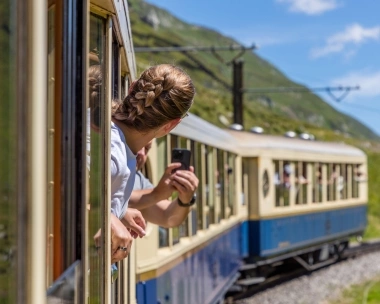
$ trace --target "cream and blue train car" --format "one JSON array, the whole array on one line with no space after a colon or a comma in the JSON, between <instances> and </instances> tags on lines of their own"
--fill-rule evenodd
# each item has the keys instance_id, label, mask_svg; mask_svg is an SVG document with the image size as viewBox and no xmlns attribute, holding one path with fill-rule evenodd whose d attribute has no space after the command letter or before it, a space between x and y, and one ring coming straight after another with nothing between
<instances>
[{"instance_id":1,"label":"cream and blue train car","mask_svg":"<svg viewBox=\"0 0 380 304\"><path fill-rule=\"evenodd\" d=\"M228 131L238 143L239 149L238 153L242 160L243 189L245 202L248 206L248 224L249 262L276 256L298 256L297 261L303 266L310 269L321 263L338 257L347 246L350 237L362 235L366 226L367 198L367 159L365 153L359 149L342 143L332 143L254 134L248 132Z\"/></svg>"},{"instance_id":2,"label":"cream and blue train car","mask_svg":"<svg viewBox=\"0 0 380 304\"><path fill-rule=\"evenodd\" d=\"M169 135L157 140L152 149L146 171L147 175L156 183L162 175L166 166L170 163L171 149L175 147L187 148L192 151L192 164L200 181L197 194L197 202L192 208L186 221L178 227L168 229L154 225L148 224L147 235L136 243L136 296L138 304L159 303L221 303L226 292L235 282L244 257L248 255L248 247L245 241L244 224L247 218L247 206L242 204L241 186L242 182L242 165L236 140L233 135L191 114Z\"/></svg>"}]
</instances>

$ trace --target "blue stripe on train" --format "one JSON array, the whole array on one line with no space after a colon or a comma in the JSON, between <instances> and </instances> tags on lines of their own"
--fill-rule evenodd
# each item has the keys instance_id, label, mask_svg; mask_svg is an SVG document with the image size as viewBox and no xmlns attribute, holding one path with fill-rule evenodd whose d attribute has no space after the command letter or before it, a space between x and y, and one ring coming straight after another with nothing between
<instances>
[{"instance_id":1,"label":"blue stripe on train","mask_svg":"<svg viewBox=\"0 0 380 304\"><path fill-rule=\"evenodd\" d=\"M242 257L248 253L248 246L246 234L248 231L248 227L247 223L237 225L209 243L208 245L192 255L186 258L179 264L157 278L144 282L137 283L137 298L138 304L167 303L193 304L194 303L215 303L222 299L225 293L235 280L239 266L241 265Z\"/></svg>"},{"instance_id":2,"label":"blue stripe on train","mask_svg":"<svg viewBox=\"0 0 380 304\"><path fill-rule=\"evenodd\" d=\"M268 256L285 253L285 252L328 241L346 237L363 232L366 226L367 220L366 221L367 206L356 206L354 207L293 216L269 219L257 220L249 222L249 232L250 246L249 251L251 256Z\"/></svg>"}]
</instances>

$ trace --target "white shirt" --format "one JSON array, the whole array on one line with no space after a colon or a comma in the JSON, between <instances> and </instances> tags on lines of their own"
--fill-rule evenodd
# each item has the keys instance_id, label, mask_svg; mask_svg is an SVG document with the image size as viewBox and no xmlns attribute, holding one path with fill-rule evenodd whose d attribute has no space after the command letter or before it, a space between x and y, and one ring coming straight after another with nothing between
<instances>
[{"instance_id":1,"label":"white shirt","mask_svg":"<svg viewBox=\"0 0 380 304\"><path fill-rule=\"evenodd\" d=\"M118 217L121 218L125 215L133 188L136 172L136 154L135 156L126 144L124 136L122 132L118 126L111 122L111 212Z\"/></svg>"}]
</instances>

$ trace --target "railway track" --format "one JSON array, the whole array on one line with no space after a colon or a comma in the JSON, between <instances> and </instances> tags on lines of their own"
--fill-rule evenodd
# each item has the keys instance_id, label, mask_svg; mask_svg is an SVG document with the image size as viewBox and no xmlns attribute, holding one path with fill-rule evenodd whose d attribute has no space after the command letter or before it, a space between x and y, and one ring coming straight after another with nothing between
<instances>
[{"instance_id":1,"label":"railway track","mask_svg":"<svg viewBox=\"0 0 380 304\"><path fill-rule=\"evenodd\" d=\"M380 251L380 239L369 240L369 241L351 244L344 250L340 256L335 259L330 259L325 263L321 263L312 269L303 267L299 264L293 264L294 267L288 267L278 268L278 271L268 277L264 278L256 277L251 279L252 284L243 286L239 285L239 280L230 294L225 299L225 304L235 303L235 301L249 298L257 293L289 281L296 278L312 273L313 271L328 267L337 263L363 255L378 251ZM247 278L244 282L248 282Z\"/></svg>"}]
</instances>

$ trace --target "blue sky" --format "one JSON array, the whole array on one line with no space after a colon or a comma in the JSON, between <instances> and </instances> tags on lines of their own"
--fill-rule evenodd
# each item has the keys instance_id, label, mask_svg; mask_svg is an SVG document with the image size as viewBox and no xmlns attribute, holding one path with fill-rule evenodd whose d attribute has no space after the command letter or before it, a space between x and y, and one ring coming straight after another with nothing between
<instances>
[{"instance_id":1,"label":"blue sky","mask_svg":"<svg viewBox=\"0 0 380 304\"><path fill-rule=\"evenodd\" d=\"M332 86L360 86L360 90L352 92L338 104L325 93L319 93L321 97L339 110L356 118L380 135L380 1L376 0L233 0L148 0L148 2L167 10L177 17L189 23L205 26L235 39L247 47L254 43L260 46L256 53L273 64L293 80L310 88ZM255 87L246 83L244 87Z\"/></svg>"}]
</instances>

